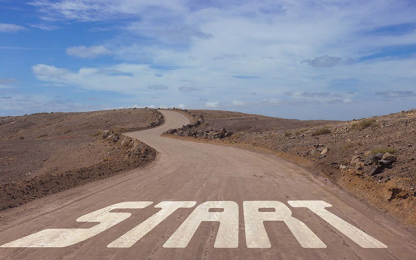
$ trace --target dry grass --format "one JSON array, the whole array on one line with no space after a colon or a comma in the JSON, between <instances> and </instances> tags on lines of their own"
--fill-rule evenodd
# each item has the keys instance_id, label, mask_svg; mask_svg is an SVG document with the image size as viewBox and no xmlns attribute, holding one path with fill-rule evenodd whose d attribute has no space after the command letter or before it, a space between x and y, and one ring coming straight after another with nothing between
<instances>
[{"instance_id":1,"label":"dry grass","mask_svg":"<svg viewBox=\"0 0 416 260\"><path fill-rule=\"evenodd\" d=\"M330 134L331 132L332 131L328 128L323 128L321 129L320 129L312 133L312 136L316 136Z\"/></svg>"},{"instance_id":2,"label":"dry grass","mask_svg":"<svg viewBox=\"0 0 416 260\"><path fill-rule=\"evenodd\" d=\"M362 130L369 127L378 127L376 119L365 119L353 124L352 123L352 128L356 130Z\"/></svg>"},{"instance_id":3,"label":"dry grass","mask_svg":"<svg viewBox=\"0 0 416 260\"><path fill-rule=\"evenodd\" d=\"M378 148L374 149L370 152L372 152L372 154L383 153L388 153L393 154L397 151L396 149L391 147L386 147L388 148Z\"/></svg>"}]
</instances>

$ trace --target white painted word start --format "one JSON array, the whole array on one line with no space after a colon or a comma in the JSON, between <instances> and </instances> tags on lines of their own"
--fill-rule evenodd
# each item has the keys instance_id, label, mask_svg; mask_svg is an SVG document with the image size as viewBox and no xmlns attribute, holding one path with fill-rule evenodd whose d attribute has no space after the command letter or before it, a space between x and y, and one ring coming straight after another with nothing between
<instances>
[{"instance_id":1,"label":"white painted word start","mask_svg":"<svg viewBox=\"0 0 416 260\"><path fill-rule=\"evenodd\" d=\"M124 202L112 205L82 216L75 221L80 222L94 222L99 224L87 229L46 229L0 246L4 248L13 247L52 247L57 248L70 246L93 237L130 217L132 213L120 212L110 212L115 209L141 209L149 206L154 202L146 201L139 201L135 202ZM283 221L303 248L326 248L325 244L300 220L293 217L290 208L278 201L243 201L246 244L248 248L270 248L271 244L264 226L263 221ZM164 244L163 248L186 248L202 221L215 221L221 223L214 243L215 248L238 248L239 216L238 203L231 201L208 201L199 205ZM384 244L325 209L333 205L320 200L295 200L287 202L290 206L296 208L303 207L308 209L328 223L333 227L363 248L388 248ZM178 209L183 208L191 208L196 205L196 201L163 201L153 207L161 209L149 218L108 245L107 248L128 248L132 246Z\"/></svg>"}]
</instances>

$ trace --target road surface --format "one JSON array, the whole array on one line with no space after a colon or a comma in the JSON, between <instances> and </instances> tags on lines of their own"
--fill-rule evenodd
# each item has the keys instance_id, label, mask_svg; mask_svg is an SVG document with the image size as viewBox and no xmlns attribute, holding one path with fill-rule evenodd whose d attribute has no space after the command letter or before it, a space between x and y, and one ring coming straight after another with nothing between
<instances>
[{"instance_id":1,"label":"road surface","mask_svg":"<svg viewBox=\"0 0 416 260\"><path fill-rule=\"evenodd\" d=\"M164 110L165 124L156 128L127 134L155 148L159 153L156 161L147 167L62 192L1 213L0 224L0 259L214 259L415 259L416 251L415 233L349 195L330 183L316 179L311 173L293 164L278 158L237 148L178 140L159 136L167 129L179 127L189 122L185 116L177 112Z\"/></svg>"}]
</instances>

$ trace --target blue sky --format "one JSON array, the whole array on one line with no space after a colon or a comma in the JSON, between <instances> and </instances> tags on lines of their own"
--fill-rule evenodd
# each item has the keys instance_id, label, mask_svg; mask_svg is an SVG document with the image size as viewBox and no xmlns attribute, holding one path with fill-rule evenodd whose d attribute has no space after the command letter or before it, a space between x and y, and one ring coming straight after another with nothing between
<instances>
[{"instance_id":1,"label":"blue sky","mask_svg":"<svg viewBox=\"0 0 416 260\"><path fill-rule=\"evenodd\" d=\"M83 111L130 107L172 107L232 110L280 117L304 119L338 119L345 120L389 113L414 108L416 103L416 2L412 0L275 0L271 1L233 0L171 0L167 1L119 0L34 0L28 1L0 0L0 116L28 114L38 112L67 111Z\"/></svg>"}]
</instances>

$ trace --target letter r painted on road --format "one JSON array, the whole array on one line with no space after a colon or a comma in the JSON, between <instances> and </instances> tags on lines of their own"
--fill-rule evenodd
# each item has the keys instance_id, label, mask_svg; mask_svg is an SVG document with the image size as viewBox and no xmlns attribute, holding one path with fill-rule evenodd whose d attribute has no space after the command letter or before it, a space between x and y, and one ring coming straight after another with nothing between
<instances>
[{"instance_id":1,"label":"letter r painted on road","mask_svg":"<svg viewBox=\"0 0 416 260\"><path fill-rule=\"evenodd\" d=\"M124 202L115 204L79 217L76 221L79 222L98 222L100 223L88 229L46 229L3 245L0 247L32 247L36 248L41 247L48 247L57 248L70 246L88 239L104 231L130 217L132 213L118 212L110 212L111 210L118 209L140 209L145 208L153 203L149 201L144 201L140 202Z\"/></svg>"},{"instance_id":2,"label":"letter r painted on road","mask_svg":"<svg viewBox=\"0 0 416 260\"><path fill-rule=\"evenodd\" d=\"M387 248L387 246L364 232L357 228L325 209L327 207L332 207L332 205L324 201L318 200L303 200L301 201L288 201L289 205L296 208L299 207L303 207L307 208L313 212L335 228L360 246L364 248Z\"/></svg>"},{"instance_id":3,"label":"letter r painted on road","mask_svg":"<svg viewBox=\"0 0 416 260\"><path fill-rule=\"evenodd\" d=\"M266 221L283 221L293 234L302 247L307 248L326 248L326 245L301 221L293 217L290 209L284 204L278 201L246 201L243 203L244 211L244 215L246 239L247 248L270 248L271 244L265 229L263 222ZM263 208L271 208L275 210L274 212L261 212L258 210Z\"/></svg>"},{"instance_id":4,"label":"letter r painted on road","mask_svg":"<svg viewBox=\"0 0 416 260\"><path fill-rule=\"evenodd\" d=\"M239 217L238 204L232 201L209 201L201 204L197 207L174 233L163 246L165 248L185 248L188 244L197 230L202 221L216 221L220 222L220 225L214 245L215 248L238 248L238 243ZM210 212L209 209L223 209L223 212Z\"/></svg>"}]
</instances>

